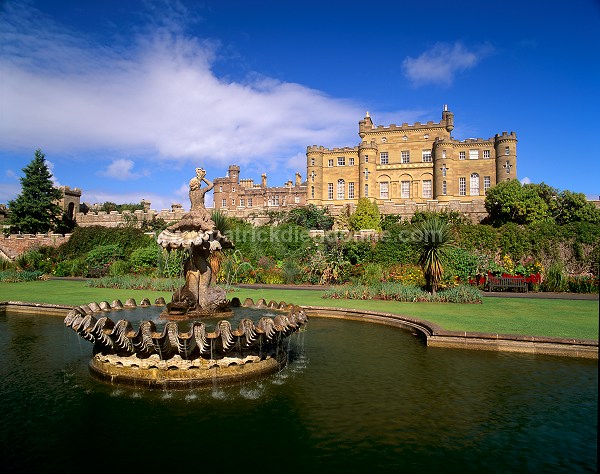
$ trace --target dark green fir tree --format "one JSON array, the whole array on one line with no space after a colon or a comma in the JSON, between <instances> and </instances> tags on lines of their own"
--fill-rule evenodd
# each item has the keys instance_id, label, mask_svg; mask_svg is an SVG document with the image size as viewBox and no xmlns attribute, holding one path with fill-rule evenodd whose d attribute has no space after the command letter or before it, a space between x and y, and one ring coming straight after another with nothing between
<instances>
[{"instance_id":1,"label":"dark green fir tree","mask_svg":"<svg viewBox=\"0 0 600 474\"><path fill-rule=\"evenodd\" d=\"M34 159L22 170L25 175L21 179L21 194L15 199L8 202L10 219L10 231L14 233L44 233L54 230L60 220L61 208L56 202L63 197L61 191L53 186L51 173L45 161L45 156L39 148L35 153Z\"/></svg>"}]
</instances>

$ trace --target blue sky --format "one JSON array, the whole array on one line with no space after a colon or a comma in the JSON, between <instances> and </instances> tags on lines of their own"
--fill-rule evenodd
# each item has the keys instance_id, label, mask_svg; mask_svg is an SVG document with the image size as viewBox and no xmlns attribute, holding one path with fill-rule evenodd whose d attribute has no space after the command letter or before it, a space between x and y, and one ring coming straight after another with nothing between
<instances>
[{"instance_id":1,"label":"blue sky","mask_svg":"<svg viewBox=\"0 0 600 474\"><path fill-rule=\"evenodd\" d=\"M187 184L196 166L205 166L209 178L224 176L229 164L240 164L242 177L259 181L261 172L267 172L269 185L281 185L298 171L306 178L305 150L308 145L353 146L359 142L357 122L369 111L376 125L439 121L444 103L455 113L454 138L489 137L506 130L518 133L518 178L524 181L542 182L597 198L600 193L600 159L594 152L600 124L600 2L594 0L505 2L448 1L287 1L209 0L205 1L59 0L3 0L0 9L0 204L20 193L19 177L38 147L43 150L58 184L82 188L84 202L138 202L145 197L155 209L167 208L176 201L188 208Z\"/></svg>"}]
</instances>

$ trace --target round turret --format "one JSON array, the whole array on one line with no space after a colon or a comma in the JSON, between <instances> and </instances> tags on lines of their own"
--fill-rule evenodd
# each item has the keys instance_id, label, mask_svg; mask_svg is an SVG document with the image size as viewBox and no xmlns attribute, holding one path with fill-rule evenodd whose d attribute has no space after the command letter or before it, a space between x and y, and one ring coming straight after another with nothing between
<instances>
[{"instance_id":1,"label":"round turret","mask_svg":"<svg viewBox=\"0 0 600 474\"><path fill-rule=\"evenodd\" d=\"M505 131L500 134L495 134L494 143L496 155L496 183L517 178L516 155L516 148L517 140L515 131L508 133Z\"/></svg>"}]
</instances>

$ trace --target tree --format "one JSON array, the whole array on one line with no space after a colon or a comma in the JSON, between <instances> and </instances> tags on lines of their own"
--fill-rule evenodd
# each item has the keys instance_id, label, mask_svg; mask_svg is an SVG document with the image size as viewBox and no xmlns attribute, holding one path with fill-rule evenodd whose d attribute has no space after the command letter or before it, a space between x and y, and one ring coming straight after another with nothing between
<instances>
[{"instance_id":1,"label":"tree","mask_svg":"<svg viewBox=\"0 0 600 474\"><path fill-rule=\"evenodd\" d=\"M485 200L485 206L489 216L489 222L495 226L499 226L509 222L513 222L519 224L529 224L544 221L550 219L548 205L540 195L537 186L532 184L522 185L517 179L508 181L504 181L500 183L488 190Z\"/></svg>"},{"instance_id":2,"label":"tree","mask_svg":"<svg viewBox=\"0 0 600 474\"><path fill-rule=\"evenodd\" d=\"M14 200L9 201L11 232L32 233L45 233L54 229L60 220L61 210L57 202L62 196L62 192L53 186L51 174L45 161L45 156L39 148L35 153L34 159L22 170L26 175L20 179L23 192Z\"/></svg>"},{"instance_id":3,"label":"tree","mask_svg":"<svg viewBox=\"0 0 600 474\"><path fill-rule=\"evenodd\" d=\"M453 240L449 225L437 217L433 217L425 221L419 223L415 226L414 233L414 237L415 243L419 250L419 263L423 271L425 278L427 287L435 296L437 287L443 275L443 269L442 260L445 254L446 249L452 244Z\"/></svg>"},{"instance_id":4,"label":"tree","mask_svg":"<svg viewBox=\"0 0 600 474\"><path fill-rule=\"evenodd\" d=\"M292 223L309 229L324 230L331 230L334 220L327 208L319 208L313 204L310 204L304 207L298 207L289 211L287 215L283 220L286 223Z\"/></svg>"},{"instance_id":5,"label":"tree","mask_svg":"<svg viewBox=\"0 0 600 474\"><path fill-rule=\"evenodd\" d=\"M359 198L355 212L350 217L350 226L352 230L373 229L377 231L381 231L381 218L378 207L376 202L371 201L367 198Z\"/></svg>"}]
</instances>

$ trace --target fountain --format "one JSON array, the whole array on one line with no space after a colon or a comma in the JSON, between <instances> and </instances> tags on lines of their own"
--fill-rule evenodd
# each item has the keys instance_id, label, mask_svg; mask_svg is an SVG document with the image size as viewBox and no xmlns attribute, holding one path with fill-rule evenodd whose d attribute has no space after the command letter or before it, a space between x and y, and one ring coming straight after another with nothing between
<instances>
[{"instance_id":1,"label":"fountain","mask_svg":"<svg viewBox=\"0 0 600 474\"><path fill-rule=\"evenodd\" d=\"M184 387L219 382L230 382L255 378L278 370L286 364L287 352L283 343L286 338L301 328L308 321L304 310L297 306L272 303L268 305L272 310L281 311L274 318L263 316L255 323L249 318L241 319L236 330L227 320L218 321L213 331L209 331L206 325L196 319L233 316L232 307L240 307L239 299L227 300L225 290L217 286L211 286L212 270L209 262L212 254L234 246L217 228L204 205L204 195L213 188L213 183L207 180L203 168L196 168L196 177L190 181L191 210L177 223L169 227L158 236L157 242L166 249L186 249L190 253L184 264L185 284L173 294L172 300L161 314L161 319L168 320L160 332L152 321L142 321L136 331L129 320L114 321L106 316L100 316L101 312L120 309L124 306L117 300L111 306L106 302L80 306L70 311L63 322L94 345L90 368L93 375L118 383L141 384L153 387ZM190 321L188 331L182 331L178 324L185 319ZM262 301L255 306L266 307L266 303ZM135 303L131 301L127 306L134 307ZM250 300L245 306L254 305ZM164 303L158 299L156 304Z\"/></svg>"}]
</instances>

